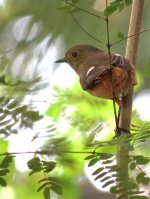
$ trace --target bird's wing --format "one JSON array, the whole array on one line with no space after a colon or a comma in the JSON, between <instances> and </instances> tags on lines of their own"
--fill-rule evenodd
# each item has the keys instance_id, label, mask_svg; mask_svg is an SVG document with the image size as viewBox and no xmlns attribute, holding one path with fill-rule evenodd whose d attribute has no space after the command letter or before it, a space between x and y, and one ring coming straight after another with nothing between
<instances>
[{"instance_id":1,"label":"bird's wing","mask_svg":"<svg viewBox=\"0 0 150 199\"><path fill-rule=\"evenodd\" d=\"M80 80L81 85L84 90L87 90L88 88L92 88L96 85L103 81L103 77L109 72L110 72L110 68L107 66L91 66L86 73L86 75L81 79Z\"/></svg>"},{"instance_id":2,"label":"bird's wing","mask_svg":"<svg viewBox=\"0 0 150 199\"><path fill-rule=\"evenodd\" d=\"M131 64L130 64L129 60L118 54L112 54L111 57L111 65L114 67L118 67L122 69L127 71L128 70L131 68Z\"/></svg>"},{"instance_id":3,"label":"bird's wing","mask_svg":"<svg viewBox=\"0 0 150 199\"><path fill-rule=\"evenodd\" d=\"M93 88L98 84L102 82L105 76L111 72L111 69L109 64L108 53L105 53L98 55L98 58L97 56L93 57L92 63L93 62L97 63L95 65L91 63L90 62L91 67L87 67L90 68L86 71L85 72L83 76L80 80L81 85L84 90L86 90L92 88ZM131 69L131 65L129 61L130 60L128 60L122 56L117 54L111 54L111 67L117 67L123 70L127 71ZM85 64L87 64L88 60Z\"/></svg>"}]
</instances>

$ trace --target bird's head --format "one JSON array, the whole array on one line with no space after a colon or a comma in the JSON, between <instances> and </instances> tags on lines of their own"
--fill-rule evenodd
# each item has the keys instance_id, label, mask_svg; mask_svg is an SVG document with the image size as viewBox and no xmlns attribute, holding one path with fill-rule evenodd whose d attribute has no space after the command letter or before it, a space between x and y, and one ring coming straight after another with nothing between
<instances>
[{"instance_id":1,"label":"bird's head","mask_svg":"<svg viewBox=\"0 0 150 199\"><path fill-rule=\"evenodd\" d=\"M99 52L100 50L98 48L88 45L77 45L79 46L75 46L69 49L66 53L64 58L56 61L55 63L59 63L66 62L79 74L79 70L80 70L82 65L86 59L90 57L90 56Z\"/></svg>"}]
</instances>

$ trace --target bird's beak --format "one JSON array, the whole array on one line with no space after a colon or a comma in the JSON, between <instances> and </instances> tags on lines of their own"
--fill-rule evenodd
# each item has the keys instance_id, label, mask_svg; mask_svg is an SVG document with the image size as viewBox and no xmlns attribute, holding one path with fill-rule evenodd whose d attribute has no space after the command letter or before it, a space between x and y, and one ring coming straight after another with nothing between
<instances>
[{"instance_id":1,"label":"bird's beak","mask_svg":"<svg viewBox=\"0 0 150 199\"><path fill-rule=\"evenodd\" d=\"M67 59L64 58L60 59L54 62L57 63L62 63L67 61L65 60Z\"/></svg>"}]
</instances>

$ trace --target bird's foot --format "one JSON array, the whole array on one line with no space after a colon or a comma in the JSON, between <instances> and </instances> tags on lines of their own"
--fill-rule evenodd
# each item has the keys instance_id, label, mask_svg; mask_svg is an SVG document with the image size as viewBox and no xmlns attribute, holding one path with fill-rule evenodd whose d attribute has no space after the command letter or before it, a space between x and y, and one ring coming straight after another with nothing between
<instances>
[{"instance_id":1,"label":"bird's foot","mask_svg":"<svg viewBox=\"0 0 150 199\"><path fill-rule=\"evenodd\" d=\"M114 130L116 135L114 136L117 137L118 137L123 134L130 135L130 133L131 135L130 130L118 127Z\"/></svg>"}]
</instances>

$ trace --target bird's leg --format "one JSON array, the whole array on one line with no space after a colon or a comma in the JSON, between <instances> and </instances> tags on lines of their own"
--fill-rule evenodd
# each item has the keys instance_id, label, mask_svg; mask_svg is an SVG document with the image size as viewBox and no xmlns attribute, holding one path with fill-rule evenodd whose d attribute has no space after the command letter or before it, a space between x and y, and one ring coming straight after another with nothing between
<instances>
[{"instance_id":1,"label":"bird's leg","mask_svg":"<svg viewBox=\"0 0 150 199\"><path fill-rule=\"evenodd\" d=\"M119 105L118 115L117 120L117 125L115 131L114 129L116 136L114 137L118 137L122 134L131 134L130 131L130 130L119 127L120 116L122 104L122 96L121 99L117 98L116 100L115 98L115 102Z\"/></svg>"}]
</instances>

